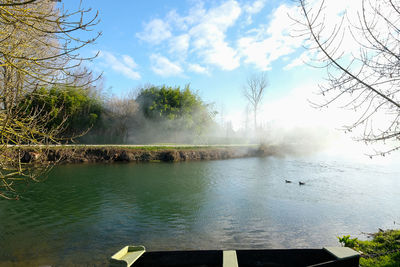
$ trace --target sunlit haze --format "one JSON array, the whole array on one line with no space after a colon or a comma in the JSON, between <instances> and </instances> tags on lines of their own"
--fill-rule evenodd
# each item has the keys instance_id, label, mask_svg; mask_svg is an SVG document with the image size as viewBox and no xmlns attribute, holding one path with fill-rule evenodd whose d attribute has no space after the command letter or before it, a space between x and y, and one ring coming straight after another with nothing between
<instances>
[{"instance_id":1,"label":"sunlit haze","mask_svg":"<svg viewBox=\"0 0 400 267\"><path fill-rule=\"evenodd\" d=\"M99 11L101 22L96 28L103 33L94 46L86 48L80 52L87 56L100 52L99 56L88 66L98 73L102 73L105 80L104 85L107 93L119 96L146 84L180 86L191 85L205 102L213 104L218 113L216 120L221 123L231 122L234 130L242 129L245 118L246 101L242 92L248 76L266 70L269 83L260 111L259 121L262 126L271 129L271 134L277 133L281 138L285 138L285 133L301 132L301 139L311 139L307 142L324 143L324 148L330 148L337 151L343 148L346 154L363 154L374 150L353 142L351 138L357 137L357 133L344 135L339 129L351 123L356 116L353 111L345 111L336 105L322 110L311 108L310 101L322 102L322 98L317 96L318 84L323 83L324 70L311 67L307 63L311 52L303 49L304 40L294 36L293 32L297 27L289 16L296 18L299 14L295 2L259 0L255 1L197 1L193 0L179 1L128 1L120 2L87 0L82 5ZM326 1L330 11L327 28L332 28L345 8L351 13L357 3L353 1ZM345 39L341 47L345 53L351 53L358 46ZM79 1L64 1L60 4L66 9L74 10L79 5Z\"/></svg>"}]
</instances>

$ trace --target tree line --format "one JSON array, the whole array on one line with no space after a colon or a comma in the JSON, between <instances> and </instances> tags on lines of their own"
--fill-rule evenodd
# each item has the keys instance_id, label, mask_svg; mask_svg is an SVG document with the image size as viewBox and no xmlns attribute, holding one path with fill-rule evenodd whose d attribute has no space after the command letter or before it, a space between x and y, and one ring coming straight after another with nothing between
<instances>
[{"instance_id":1,"label":"tree line","mask_svg":"<svg viewBox=\"0 0 400 267\"><path fill-rule=\"evenodd\" d=\"M189 143L200 142L203 135L212 124L215 113L211 105L203 102L198 95L188 85L183 88L163 85L164 86L148 86L137 89L136 93L132 92L123 97L106 97L94 88L88 89L77 86L71 86L40 88L37 95L27 94L21 104L27 116L34 110L40 110L49 115L45 127L48 131L62 124L64 128L58 137L65 142L75 141L79 143L100 144L152 143L157 142Z\"/></svg>"}]
</instances>

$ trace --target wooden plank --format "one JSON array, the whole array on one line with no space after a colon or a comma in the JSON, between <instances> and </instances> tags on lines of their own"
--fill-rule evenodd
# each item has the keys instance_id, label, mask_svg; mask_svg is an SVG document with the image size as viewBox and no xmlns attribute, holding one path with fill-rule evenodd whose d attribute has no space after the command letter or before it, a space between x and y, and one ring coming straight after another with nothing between
<instances>
[{"instance_id":1,"label":"wooden plank","mask_svg":"<svg viewBox=\"0 0 400 267\"><path fill-rule=\"evenodd\" d=\"M223 267L238 267L238 264L236 252L235 250L231 250L229 251L223 251Z\"/></svg>"}]
</instances>

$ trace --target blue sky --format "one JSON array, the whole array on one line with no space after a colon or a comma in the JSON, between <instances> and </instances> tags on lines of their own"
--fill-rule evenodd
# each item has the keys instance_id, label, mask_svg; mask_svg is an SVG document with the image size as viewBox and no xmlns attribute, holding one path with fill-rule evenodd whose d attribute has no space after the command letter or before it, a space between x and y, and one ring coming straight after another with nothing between
<instances>
[{"instance_id":1,"label":"blue sky","mask_svg":"<svg viewBox=\"0 0 400 267\"><path fill-rule=\"evenodd\" d=\"M88 55L100 50L100 55L91 66L95 71L104 73L106 88L111 87L111 92L116 95L123 95L133 88L146 84L181 86L190 83L192 88L197 91L204 101L216 104L217 109L224 109L225 114L243 113L246 104L242 94L242 88L249 75L267 70L270 85L264 99L275 100L290 92L310 70L300 63L299 57L303 51L300 41L288 36L292 22L286 14L295 11L293 1L277 1L267 0L247 1L243 0L201 1L190 0L168 1L103 1L85 0L83 5L99 11L101 22L94 29L103 33L95 45L85 48L81 53ZM66 8L74 11L78 6L80 1L62 1ZM301 66L290 67L297 64Z\"/></svg>"}]
</instances>

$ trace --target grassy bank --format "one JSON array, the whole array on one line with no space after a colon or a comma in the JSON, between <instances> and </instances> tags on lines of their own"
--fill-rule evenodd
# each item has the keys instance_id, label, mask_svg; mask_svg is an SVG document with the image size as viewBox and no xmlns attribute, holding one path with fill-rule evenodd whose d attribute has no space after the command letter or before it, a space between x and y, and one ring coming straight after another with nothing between
<instances>
[{"instance_id":1,"label":"grassy bank","mask_svg":"<svg viewBox=\"0 0 400 267\"><path fill-rule=\"evenodd\" d=\"M362 256L360 260L360 266L389 266L393 267L396 266L400 266L400 230L389 230L385 231L380 231L374 234L371 234L372 240L363 241L356 238L350 238L350 236L344 236L341 238L339 238L339 242L343 245L354 249L362 253Z\"/></svg>"}]
</instances>

